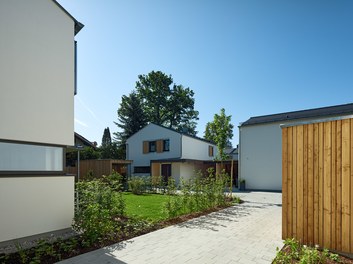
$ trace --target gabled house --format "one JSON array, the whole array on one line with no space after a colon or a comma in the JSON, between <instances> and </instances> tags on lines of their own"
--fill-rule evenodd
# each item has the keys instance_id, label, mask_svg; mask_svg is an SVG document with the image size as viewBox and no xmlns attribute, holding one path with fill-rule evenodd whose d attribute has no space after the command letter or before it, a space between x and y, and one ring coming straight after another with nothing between
<instances>
[{"instance_id":1,"label":"gabled house","mask_svg":"<svg viewBox=\"0 0 353 264\"><path fill-rule=\"evenodd\" d=\"M163 126L151 123L127 139L127 150L126 159L133 161L129 172L133 175L142 175L163 176L165 180L169 177L173 177L178 184L181 177L185 179L192 177L198 170L204 170L207 165L207 161L213 161L217 154L217 147L214 143L201 138L191 136Z\"/></svg>"},{"instance_id":2,"label":"gabled house","mask_svg":"<svg viewBox=\"0 0 353 264\"><path fill-rule=\"evenodd\" d=\"M67 176L64 171L64 156L66 147L74 145L74 95L76 91L76 43L74 37L84 27L59 4L53 0L12 0L10 1L0 1L0 87L1 91L0 102L0 223L0 243L16 239L70 228L74 214L74 176Z\"/></svg>"},{"instance_id":3,"label":"gabled house","mask_svg":"<svg viewBox=\"0 0 353 264\"><path fill-rule=\"evenodd\" d=\"M353 115L353 103L320 108L289 112L263 116L252 117L239 126L239 177L246 180L246 189L269 190L282 190L282 133L280 125L284 125L296 123L312 123L345 117Z\"/></svg>"}]
</instances>

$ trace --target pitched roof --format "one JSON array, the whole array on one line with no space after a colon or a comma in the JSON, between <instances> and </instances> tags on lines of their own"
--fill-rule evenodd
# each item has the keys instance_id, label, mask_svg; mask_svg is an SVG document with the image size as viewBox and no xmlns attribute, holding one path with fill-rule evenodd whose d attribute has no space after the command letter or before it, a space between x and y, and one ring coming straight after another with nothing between
<instances>
[{"instance_id":1,"label":"pitched roof","mask_svg":"<svg viewBox=\"0 0 353 264\"><path fill-rule=\"evenodd\" d=\"M76 143L76 139L78 139L82 141L82 143L86 144L85 145L93 148L96 149L96 145L92 142L87 139L81 135L75 132L74 131L75 141L75 145Z\"/></svg>"},{"instance_id":2,"label":"pitched roof","mask_svg":"<svg viewBox=\"0 0 353 264\"><path fill-rule=\"evenodd\" d=\"M198 140L206 142L211 144L216 145L215 142L202 138L195 136L182 132L179 131L175 129L163 126L164 125L160 125L152 122L148 124L153 124L160 127L170 130L179 134L187 136Z\"/></svg>"},{"instance_id":3,"label":"pitched roof","mask_svg":"<svg viewBox=\"0 0 353 264\"><path fill-rule=\"evenodd\" d=\"M350 104L346 104L326 107L297 111L281 113L277 114L261 116L252 117L246 121L239 126L244 126L257 124L270 123L284 121L300 119L310 118L331 117L329 116L346 115L353 114L353 103L348 103Z\"/></svg>"},{"instance_id":4,"label":"pitched roof","mask_svg":"<svg viewBox=\"0 0 353 264\"><path fill-rule=\"evenodd\" d=\"M75 36L84 26L84 25L75 19L68 11L55 0L52 0L55 4L71 18L75 23Z\"/></svg>"},{"instance_id":5,"label":"pitched roof","mask_svg":"<svg viewBox=\"0 0 353 264\"><path fill-rule=\"evenodd\" d=\"M166 129L179 134L182 135L190 137L208 143L215 145L217 145L212 141L206 140L206 139L191 135L178 131L175 129L163 126L155 123L151 122L145 126L135 133L128 138L127 140L134 136L134 135L138 133L146 127L152 124L159 127Z\"/></svg>"}]
</instances>

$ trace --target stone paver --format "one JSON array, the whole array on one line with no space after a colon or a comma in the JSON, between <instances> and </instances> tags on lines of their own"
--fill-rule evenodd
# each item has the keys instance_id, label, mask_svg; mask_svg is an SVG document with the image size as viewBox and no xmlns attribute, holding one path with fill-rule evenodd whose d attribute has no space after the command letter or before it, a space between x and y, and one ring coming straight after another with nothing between
<instances>
[{"instance_id":1,"label":"stone paver","mask_svg":"<svg viewBox=\"0 0 353 264\"><path fill-rule=\"evenodd\" d=\"M281 193L257 192L237 193L245 202L241 204L176 225L172 226L138 237L125 241L60 262L60 264L107 263L115 263L120 264L129 263L188 263L192 264L245 263L255 264L270 263L275 256L277 247L282 247L281 232Z\"/></svg>"}]
</instances>

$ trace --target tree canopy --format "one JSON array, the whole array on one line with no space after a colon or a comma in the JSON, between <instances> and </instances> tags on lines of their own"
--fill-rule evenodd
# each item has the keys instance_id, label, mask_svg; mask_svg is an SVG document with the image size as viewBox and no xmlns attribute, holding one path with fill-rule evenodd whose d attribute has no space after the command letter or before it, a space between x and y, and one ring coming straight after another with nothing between
<instances>
[{"instance_id":1,"label":"tree canopy","mask_svg":"<svg viewBox=\"0 0 353 264\"><path fill-rule=\"evenodd\" d=\"M147 124L147 119L142 105L142 101L135 91L134 91L127 95L123 95L121 101L120 106L117 112L118 116L118 122L114 122L122 131L114 133L116 140L125 144L127 138L128 138L142 128Z\"/></svg>"},{"instance_id":2,"label":"tree canopy","mask_svg":"<svg viewBox=\"0 0 353 264\"><path fill-rule=\"evenodd\" d=\"M107 128L105 128L103 133L102 140L102 147L105 147L111 145L112 142L111 137L110 131L108 126Z\"/></svg>"},{"instance_id":3,"label":"tree canopy","mask_svg":"<svg viewBox=\"0 0 353 264\"><path fill-rule=\"evenodd\" d=\"M218 150L218 157L221 161L222 160L226 159L226 154L225 156L224 150L229 144L233 136L233 127L234 127L231 123L231 116L232 115L228 116L225 114L225 110L226 109L222 108L220 114L215 114L214 117L213 121L206 124L205 135L204 134L205 139L213 141L217 144Z\"/></svg>"},{"instance_id":4,"label":"tree canopy","mask_svg":"<svg viewBox=\"0 0 353 264\"><path fill-rule=\"evenodd\" d=\"M198 112L194 108L195 101L193 97L195 93L189 88L185 88L181 85L174 84L172 77L160 71L153 71L146 75L139 75L136 84L136 90L143 106L143 111L148 122L151 122L169 127L181 132L186 132L192 135L196 135L196 122L198 119Z\"/></svg>"},{"instance_id":5,"label":"tree canopy","mask_svg":"<svg viewBox=\"0 0 353 264\"><path fill-rule=\"evenodd\" d=\"M146 125L151 122L171 128L181 132L187 133L191 135L196 135L196 123L199 113L194 108L194 92L189 88L184 88L182 85L178 85L173 82L173 78L160 71L153 71L145 75L138 75L138 79L134 90L128 95L122 95L120 106L117 111L118 118L118 122L114 122L121 131L114 133L115 138L118 142L121 153L125 153L125 144L127 139Z\"/></svg>"}]
</instances>

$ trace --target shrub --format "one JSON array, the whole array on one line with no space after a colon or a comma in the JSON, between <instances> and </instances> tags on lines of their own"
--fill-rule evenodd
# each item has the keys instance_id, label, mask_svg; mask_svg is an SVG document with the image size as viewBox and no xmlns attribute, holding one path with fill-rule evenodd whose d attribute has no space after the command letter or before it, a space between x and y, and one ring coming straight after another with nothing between
<instances>
[{"instance_id":1,"label":"shrub","mask_svg":"<svg viewBox=\"0 0 353 264\"><path fill-rule=\"evenodd\" d=\"M97 179L90 181L84 181L76 183L76 191L78 196L73 227L75 231L82 233L83 240L89 245L103 239L109 239L119 231L119 226L117 222L120 216L123 216L125 211L125 203L120 192L114 189L102 180Z\"/></svg>"},{"instance_id":2,"label":"shrub","mask_svg":"<svg viewBox=\"0 0 353 264\"><path fill-rule=\"evenodd\" d=\"M164 205L164 210L169 217L175 217L179 215L202 211L220 206L224 206L230 202L224 192L225 189L229 181L228 175L224 173L217 175L214 174L212 169L208 171L208 176L204 178L200 172L194 177L187 180L181 179L181 196L170 196L168 202ZM173 180L168 184L168 194L175 194L176 190L175 183Z\"/></svg>"},{"instance_id":3,"label":"shrub","mask_svg":"<svg viewBox=\"0 0 353 264\"><path fill-rule=\"evenodd\" d=\"M132 177L128 182L129 187L130 191L134 194L142 194L145 190L145 183L143 178L141 177Z\"/></svg>"},{"instance_id":4,"label":"shrub","mask_svg":"<svg viewBox=\"0 0 353 264\"><path fill-rule=\"evenodd\" d=\"M329 260L337 262L341 262L340 257L336 254L331 253L326 249L322 249L324 250L319 252L318 247L312 248L314 247L309 247L305 245L301 245L298 241L293 238L291 239L286 239L284 242L284 250L277 249L276 257L273 262L275 264L286 264L295 263L306 264L327 263L327 262L331 263Z\"/></svg>"}]
</instances>

